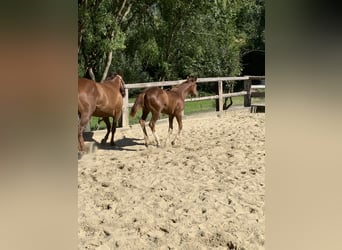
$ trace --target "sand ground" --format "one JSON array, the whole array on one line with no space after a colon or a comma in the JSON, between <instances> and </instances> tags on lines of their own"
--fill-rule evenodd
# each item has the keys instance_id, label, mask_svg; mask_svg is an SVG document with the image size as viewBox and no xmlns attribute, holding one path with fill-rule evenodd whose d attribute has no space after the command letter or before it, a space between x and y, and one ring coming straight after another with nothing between
<instances>
[{"instance_id":1,"label":"sand ground","mask_svg":"<svg viewBox=\"0 0 342 250\"><path fill-rule=\"evenodd\" d=\"M79 249L247 249L265 249L265 113L249 113L249 109L240 109L219 114L215 112L185 117L180 141L174 146L164 144L167 136L168 125L166 121L157 121L156 129L162 143L161 147L152 146L145 148L141 127L135 124L128 129L119 129L114 137L118 147L100 146L92 153L83 156L78 163ZM99 142L103 136L103 131L94 133L93 138ZM175 120L174 135L177 131L177 124ZM149 136L153 138L148 127Z\"/></svg>"}]
</instances>

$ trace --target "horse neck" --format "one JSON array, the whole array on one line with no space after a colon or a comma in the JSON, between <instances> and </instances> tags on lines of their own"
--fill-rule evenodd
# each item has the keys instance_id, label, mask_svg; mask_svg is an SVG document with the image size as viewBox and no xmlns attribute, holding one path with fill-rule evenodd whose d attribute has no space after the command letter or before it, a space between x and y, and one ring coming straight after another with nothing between
<instances>
[{"instance_id":1,"label":"horse neck","mask_svg":"<svg viewBox=\"0 0 342 250\"><path fill-rule=\"evenodd\" d=\"M125 95L125 85L124 81L120 75L117 75L111 82L112 86L120 92L123 98ZM117 77L118 79L115 78Z\"/></svg>"},{"instance_id":2,"label":"horse neck","mask_svg":"<svg viewBox=\"0 0 342 250\"><path fill-rule=\"evenodd\" d=\"M191 83L190 82L186 82L178 86L176 90L175 91L181 96L182 100L186 100L185 99L188 94L190 90L189 90L191 86Z\"/></svg>"},{"instance_id":3,"label":"horse neck","mask_svg":"<svg viewBox=\"0 0 342 250\"><path fill-rule=\"evenodd\" d=\"M110 84L114 87L118 89L120 88L120 82L118 82L122 79L119 78L118 80L117 77L116 77L108 81L105 81Z\"/></svg>"}]
</instances>

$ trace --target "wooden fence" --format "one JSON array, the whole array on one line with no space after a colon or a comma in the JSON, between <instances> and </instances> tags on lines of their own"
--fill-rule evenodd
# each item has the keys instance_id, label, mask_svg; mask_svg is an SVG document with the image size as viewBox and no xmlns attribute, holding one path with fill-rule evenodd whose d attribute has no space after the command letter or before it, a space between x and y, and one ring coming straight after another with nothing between
<instances>
[{"instance_id":1,"label":"wooden fence","mask_svg":"<svg viewBox=\"0 0 342 250\"><path fill-rule=\"evenodd\" d=\"M218 111L223 111L223 99L227 97L244 96L244 106L247 107L251 106L251 89L256 86L252 86L252 80L265 80L265 76L243 76L241 77L225 77L203 78L198 78L196 83L201 84L213 82L217 82L218 86L218 90L216 95L201 97L197 97L189 99L185 99L186 102L191 101L198 101L207 100L218 99L219 107ZM140 83L126 84L125 89L125 95L123 107L122 123L122 127L129 127L129 108L133 106L133 103L129 103L129 90L132 89L145 88L155 86L161 87L162 86L169 86L178 85L185 80L180 80L176 81L150 82L144 83ZM225 93L223 91L223 81L244 81L244 90L239 92Z\"/></svg>"}]
</instances>

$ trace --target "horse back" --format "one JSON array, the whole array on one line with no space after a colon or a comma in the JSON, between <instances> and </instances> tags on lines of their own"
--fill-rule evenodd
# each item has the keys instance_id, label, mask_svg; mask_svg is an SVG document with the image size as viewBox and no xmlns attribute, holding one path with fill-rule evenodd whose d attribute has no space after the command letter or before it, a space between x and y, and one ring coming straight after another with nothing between
<instances>
[{"instance_id":1,"label":"horse back","mask_svg":"<svg viewBox=\"0 0 342 250\"><path fill-rule=\"evenodd\" d=\"M94 81L84 78L79 78L78 81L78 93L84 93L88 95L96 95L97 93L97 89Z\"/></svg>"},{"instance_id":2,"label":"horse back","mask_svg":"<svg viewBox=\"0 0 342 250\"><path fill-rule=\"evenodd\" d=\"M98 95L98 92L96 87L96 83L92 80L91 80L84 78L79 78L78 81L78 97L79 101L88 102L94 102L96 99Z\"/></svg>"},{"instance_id":3,"label":"horse back","mask_svg":"<svg viewBox=\"0 0 342 250\"><path fill-rule=\"evenodd\" d=\"M154 101L152 102L157 102L163 104L168 103L168 97L165 91L158 87L150 87L144 91L145 95L145 99L149 102Z\"/></svg>"},{"instance_id":4,"label":"horse back","mask_svg":"<svg viewBox=\"0 0 342 250\"><path fill-rule=\"evenodd\" d=\"M116 100L122 100L122 96L119 89L117 87L107 83L96 83L96 87L99 94L99 98L101 99Z\"/></svg>"},{"instance_id":5,"label":"horse back","mask_svg":"<svg viewBox=\"0 0 342 250\"><path fill-rule=\"evenodd\" d=\"M168 114L174 114L181 111L182 110L184 106L181 98L176 92L168 90L166 91L161 89L161 88L156 87L152 87L146 90L145 91L145 106L147 105L154 109L155 110L159 110L163 113Z\"/></svg>"}]
</instances>

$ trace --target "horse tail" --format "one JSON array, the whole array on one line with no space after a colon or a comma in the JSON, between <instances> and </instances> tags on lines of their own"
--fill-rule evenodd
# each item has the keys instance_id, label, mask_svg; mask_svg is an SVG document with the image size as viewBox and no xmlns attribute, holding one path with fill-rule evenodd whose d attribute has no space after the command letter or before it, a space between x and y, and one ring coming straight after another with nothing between
<instances>
[{"instance_id":1,"label":"horse tail","mask_svg":"<svg viewBox=\"0 0 342 250\"><path fill-rule=\"evenodd\" d=\"M145 93L140 93L142 94L139 94L135 101L135 102L131 110L130 114L133 118L136 114L136 112L137 112L139 108L144 106L144 99Z\"/></svg>"}]
</instances>

